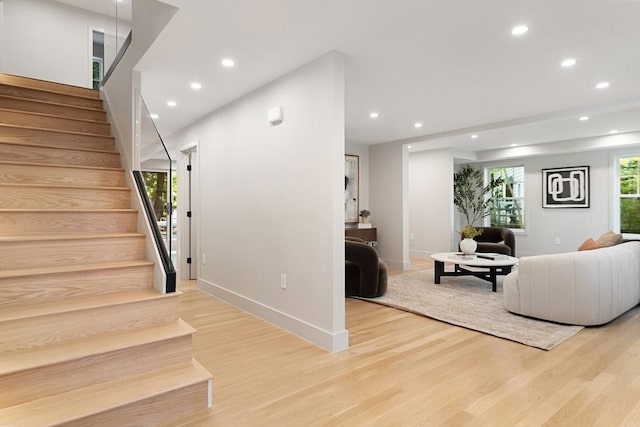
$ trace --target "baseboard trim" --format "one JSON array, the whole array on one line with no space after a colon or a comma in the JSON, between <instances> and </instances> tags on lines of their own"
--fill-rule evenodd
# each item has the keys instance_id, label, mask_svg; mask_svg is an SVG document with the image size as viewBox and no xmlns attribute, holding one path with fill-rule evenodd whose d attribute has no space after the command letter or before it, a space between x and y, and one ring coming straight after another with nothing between
<instances>
[{"instance_id":1,"label":"baseboard trim","mask_svg":"<svg viewBox=\"0 0 640 427\"><path fill-rule=\"evenodd\" d=\"M320 328L307 322L280 311L215 284L200 278L198 280L198 288L227 302L255 316L287 331L305 340L330 352L338 352L347 349L349 344L349 333L346 329L333 333Z\"/></svg>"}]
</instances>

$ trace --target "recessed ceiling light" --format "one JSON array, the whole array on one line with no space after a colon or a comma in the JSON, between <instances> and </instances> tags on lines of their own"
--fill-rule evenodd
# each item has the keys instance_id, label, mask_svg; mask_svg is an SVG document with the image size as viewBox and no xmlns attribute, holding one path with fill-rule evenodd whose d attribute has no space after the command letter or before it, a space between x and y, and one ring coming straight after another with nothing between
<instances>
[{"instance_id":1,"label":"recessed ceiling light","mask_svg":"<svg viewBox=\"0 0 640 427\"><path fill-rule=\"evenodd\" d=\"M167 101L167 105L170 107L174 107L178 105L177 104L175 101L169 100L171 101Z\"/></svg>"},{"instance_id":2,"label":"recessed ceiling light","mask_svg":"<svg viewBox=\"0 0 640 427\"><path fill-rule=\"evenodd\" d=\"M589 117L587 116L582 116L578 119L581 121L588 121L589 119Z\"/></svg>"},{"instance_id":3,"label":"recessed ceiling light","mask_svg":"<svg viewBox=\"0 0 640 427\"><path fill-rule=\"evenodd\" d=\"M610 134L617 134L618 132L618 130L616 129L612 129L614 130L610 130L609 133Z\"/></svg>"},{"instance_id":4,"label":"recessed ceiling light","mask_svg":"<svg viewBox=\"0 0 640 427\"><path fill-rule=\"evenodd\" d=\"M414 127L416 128L420 128L424 125L423 124L419 122L415 122L417 123L414 123Z\"/></svg>"},{"instance_id":5,"label":"recessed ceiling light","mask_svg":"<svg viewBox=\"0 0 640 427\"><path fill-rule=\"evenodd\" d=\"M476 134L472 134L474 135L471 135L472 140L473 139L477 139L479 136Z\"/></svg>"},{"instance_id":6,"label":"recessed ceiling light","mask_svg":"<svg viewBox=\"0 0 640 427\"><path fill-rule=\"evenodd\" d=\"M408 145L407 148L410 149L413 147L410 145Z\"/></svg>"},{"instance_id":7,"label":"recessed ceiling light","mask_svg":"<svg viewBox=\"0 0 640 427\"><path fill-rule=\"evenodd\" d=\"M525 25L520 25L513 27L512 32L511 30L512 35L521 35L527 32L528 31L528 27Z\"/></svg>"},{"instance_id":8,"label":"recessed ceiling light","mask_svg":"<svg viewBox=\"0 0 640 427\"><path fill-rule=\"evenodd\" d=\"M232 59L228 58L224 58L226 59L222 59L221 63L223 67L230 68L234 67L235 63Z\"/></svg>"},{"instance_id":9,"label":"recessed ceiling light","mask_svg":"<svg viewBox=\"0 0 640 427\"><path fill-rule=\"evenodd\" d=\"M610 85L610 83L605 81L598 83L596 86L597 89L604 89L609 87Z\"/></svg>"},{"instance_id":10,"label":"recessed ceiling light","mask_svg":"<svg viewBox=\"0 0 640 427\"><path fill-rule=\"evenodd\" d=\"M370 118L377 118L379 117L379 113L375 112L371 112L369 115Z\"/></svg>"},{"instance_id":11,"label":"recessed ceiling light","mask_svg":"<svg viewBox=\"0 0 640 427\"><path fill-rule=\"evenodd\" d=\"M153 119L158 119L159 117L159 115L157 114L150 114L150 117Z\"/></svg>"},{"instance_id":12,"label":"recessed ceiling light","mask_svg":"<svg viewBox=\"0 0 640 427\"><path fill-rule=\"evenodd\" d=\"M512 147L515 147L519 145L517 143L513 143L509 145Z\"/></svg>"},{"instance_id":13,"label":"recessed ceiling light","mask_svg":"<svg viewBox=\"0 0 640 427\"><path fill-rule=\"evenodd\" d=\"M202 87L201 83L197 82L192 82L190 85L191 88L195 90L198 90L202 88Z\"/></svg>"},{"instance_id":14,"label":"recessed ceiling light","mask_svg":"<svg viewBox=\"0 0 640 427\"><path fill-rule=\"evenodd\" d=\"M561 64L562 67L570 67L575 65L577 61L575 59L571 58L570 58L562 61Z\"/></svg>"}]
</instances>

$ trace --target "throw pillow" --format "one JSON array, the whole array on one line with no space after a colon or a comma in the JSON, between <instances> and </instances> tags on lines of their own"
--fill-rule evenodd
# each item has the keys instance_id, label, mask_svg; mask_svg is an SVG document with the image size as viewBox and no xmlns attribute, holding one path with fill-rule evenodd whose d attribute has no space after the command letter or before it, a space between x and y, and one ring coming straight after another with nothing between
<instances>
[{"instance_id":1,"label":"throw pillow","mask_svg":"<svg viewBox=\"0 0 640 427\"><path fill-rule=\"evenodd\" d=\"M610 246L616 244L622 239L622 235L617 233L615 233L612 231L608 231L601 236L597 239L597 243L602 246Z\"/></svg>"},{"instance_id":2,"label":"throw pillow","mask_svg":"<svg viewBox=\"0 0 640 427\"><path fill-rule=\"evenodd\" d=\"M590 250L597 249L602 247L606 247L603 245L601 245L592 238L589 238L579 246L578 251Z\"/></svg>"}]
</instances>

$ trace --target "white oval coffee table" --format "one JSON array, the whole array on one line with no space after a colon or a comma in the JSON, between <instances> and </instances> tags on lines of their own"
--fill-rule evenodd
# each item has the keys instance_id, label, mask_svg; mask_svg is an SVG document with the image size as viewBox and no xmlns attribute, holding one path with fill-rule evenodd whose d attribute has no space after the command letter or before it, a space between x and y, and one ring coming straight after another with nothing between
<instances>
[{"instance_id":1,"label":"white oval coffee table","mask_svg":"<svg viewBox=\"0 0 640 427\"><path fill-rule=\"evenodd\" d=\"M501 275L505 275L511 272L513 266L519 262L518 258L497 254L492 254L478 253L471 255L464 255L458 252L444 252L432 254L431 257L434 261L434 283L439 285L441 276L474 276L490 282L492 285L492 291L496 293L497 283L497 276ZM445 264L454 264L454 271L445 271ZM463 267L474 267L478 270L472 270Z\"/></svg>"}]
</instances>

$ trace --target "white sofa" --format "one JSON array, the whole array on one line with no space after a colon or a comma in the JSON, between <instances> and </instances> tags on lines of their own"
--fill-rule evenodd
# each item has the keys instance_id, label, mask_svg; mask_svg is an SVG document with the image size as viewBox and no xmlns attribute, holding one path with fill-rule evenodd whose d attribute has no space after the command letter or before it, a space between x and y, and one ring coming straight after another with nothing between
<instances>
[{"instance_id":1,"label":"white sofa","mask_svg":"<svg viewBox=\"0 0 640 427\"><path fill-rule=\"evenodd\" d=\"M599 325L609 322L640 303L640 241L631 241L613 246L592 250L567 253L524 257L520 259L518 269L505 277L503 284L505 306L511 312L531 317L562 323L578 325Z\"/></svg>"}]
</instances>

